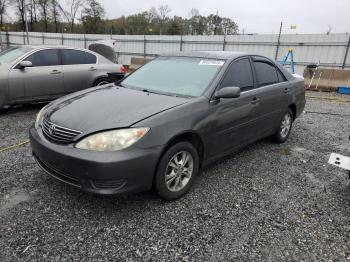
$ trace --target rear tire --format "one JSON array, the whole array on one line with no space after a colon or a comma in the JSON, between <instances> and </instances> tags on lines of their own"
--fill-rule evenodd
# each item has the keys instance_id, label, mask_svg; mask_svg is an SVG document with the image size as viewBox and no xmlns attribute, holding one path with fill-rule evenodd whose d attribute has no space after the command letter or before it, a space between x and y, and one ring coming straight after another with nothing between
<instances>
[{"instance_id":1,"label":"rear tire","mask_svg":"<svg viewBox=\"0 0 350 262\"><path fill-rule=\"evenodd\" d=\"M93 85L93 87L104 85L111 83L110 79L108 78L101 78L97 80L96 80Z\"/></svg>"},{"instance_id":2,"label":"rear tire","mask_svg":"<svg viewBox=\"0 0 350 262\"><path fill-rule=\"evenodd\" d=\"M155 178L155 189L158 195L162 198L166 200L173 200L177 199L181 197L187 193L191 187L198 173L199 167L199 157L198 153L196 149L191 143L187 142L179 142L168 149L163 155L158 166Z\"/></svg>"},{"instance_id":3,"label":"rear tire","mask_svg":"<svg viewBox=\"0 0 350 262\"><path fill-rule=\"evenodd\" d=\"M293 113L289 107L283 115L279 125L278 130L274 136L273 137L274 141L278 143L284 143L288 138L290 134L292 129L293 117Z\"/></svg>"}]
</instances>

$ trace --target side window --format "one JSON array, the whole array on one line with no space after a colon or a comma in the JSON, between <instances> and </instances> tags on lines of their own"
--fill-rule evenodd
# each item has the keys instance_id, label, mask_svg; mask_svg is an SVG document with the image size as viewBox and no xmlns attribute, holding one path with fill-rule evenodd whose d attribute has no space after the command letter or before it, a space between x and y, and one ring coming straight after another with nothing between
<instances>
[{"instance_id":1,"label":"side window","mask_svg":"<svg viewBox=\"0 0 350 262\"><path fill-rule=\"evenodd\" d=\"M254 84L252 71L250 63L248 58L245 58L238 61L232 63L227 70L226 74L222 80L220 88L229 86L233 86L240 87L242 91L246 91L254 88Z\"/></svg>"},{"instance_id":2,"label":"side window","mask_svg":"<svg viewBox=\"0 0 350 262\"><path fill-rule=\"evenodd\" d=\"M279 82L279 81L276 68L272 65L269 63L260 61L256 61L254 62L256 74L259 87L274 84Z\"/></svg>"},{"instance_id":3,"label":"side window","mask_svg":"<svg viewBox=\"0 0 350 262\"><path fill-rule=\"evenodd\" d=\"M96 57L93 55L89 53L83 51L77 50L67 49L63 49L62 52L62 64L65 65L70 65L85 64L89 64L96 63Z\"/></svg>"},{"instance_id":4,"label":"side window","mask_svg":"<svg viewBox=\"0 0 350 262\"><path fill-rule=\"evenodd\" d=\"M285 77L280 70L277 69L277 73L279 82L286 82L287 81Z\"/></svg>"},{"instance_id":5,"label":"side window","mask_svg":"<svg viewBox=\"0 0 350 262\"><path fill-rule=\"evenodd\" d=\"M25 60L28 61L32 62L33 66L33 67L48 66L52 66L59 65L60 63L59 58L59 54L57 49L49 49L45 50L42 50L35 53L26 58Z\"/></svg>"}]
</instances>

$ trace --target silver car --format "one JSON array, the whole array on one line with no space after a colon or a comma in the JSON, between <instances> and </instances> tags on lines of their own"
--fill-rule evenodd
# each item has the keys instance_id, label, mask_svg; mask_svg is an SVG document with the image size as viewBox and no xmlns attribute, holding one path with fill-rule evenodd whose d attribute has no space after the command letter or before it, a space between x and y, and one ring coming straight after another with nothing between
<instances>
[{"instance_id":1,"label":"silver car","mask_svg":"<svg viewBox=\"0 0 350 262\"><path fill-rule=\"evenodd\" d=\"M94 86L106 84L112 81L108 76L109 73L114 76L119 74L121 79L125 73L125 69L122 65L116 64L99 54L89 50L59 46L54 47L42 46L23 46L19 47L12 47L0 53L0 108L11 105L51 100L64 95Z\"/></svg>"}]
</instances>

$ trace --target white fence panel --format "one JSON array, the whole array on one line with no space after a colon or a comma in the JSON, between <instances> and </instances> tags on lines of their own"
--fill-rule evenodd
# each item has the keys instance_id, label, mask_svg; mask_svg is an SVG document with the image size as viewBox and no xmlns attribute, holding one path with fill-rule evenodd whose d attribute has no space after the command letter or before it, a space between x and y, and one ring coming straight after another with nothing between
<instances>
[{"instance_id":1,"label":"white fence panel","mask_svg":"<svg viewBox=\"0 0 350 262\"><path fill-rule=\"evenodd\" d=\"M30 44L35 45L64 45L73 47L86 48L92 43L98 40L107 39L112 39L117 40L115 48L119 62L125 64L130 64L131 57L153 57L161 53L175 51L209 50L216 51L220 50L231 51L238 51L263 55L275 60L277 49L278 51L277 60L281 60L287 53L290 48L293 48L294 58L297 65L297 69L298 73L302 73L303 69L307 64L314 63L318 63L322 66L334 67L341 67L343 66L350 34L332 34L328 35L324 34L281 35L280 42L278 45L278 35L249 35L209 36L192 36L144 35L103 35L91 34L87 35L81 34L42 33L32 32L30 35ZM3 44L14 45L23 45L26 41L26 35L22 32L2 32L1 37ZM346 68L350 68L350 55L348 53L345 66Z\"/></svg>"}]
</instances>

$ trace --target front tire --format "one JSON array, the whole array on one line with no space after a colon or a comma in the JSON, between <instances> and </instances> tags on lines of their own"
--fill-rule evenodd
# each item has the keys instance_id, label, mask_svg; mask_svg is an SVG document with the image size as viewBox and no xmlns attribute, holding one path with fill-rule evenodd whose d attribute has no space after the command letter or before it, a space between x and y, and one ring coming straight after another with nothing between
<instances>
[{"instance_id":1,"label":"front tire","mask_svg":"<svg viewBox=\"0 0 350 262\"><path fill-rule=\"evenodd\" d=\"M156 173L155 182L155 188L158 195L162 198L166 200L173 200L177 199L181 197L187 193L191 187L198 173L199 167L199 157L198 153L196 149L191 143L187 142L179 142L168 149L164 154L161 159Z\"/></svg>"},{"instance_id":2,"label":"front tire","mask_svg":"<svg viewBox=\"0 0 350 262\"><path fill-rule=\"evenodd\" d=\"M278 130L274 136L274 140L278 143L284 143L288 138L291 132L293 120L293 114L291 110L289 108L283 115L283 116L280 122Z\"/></svg>"}]
</instances>

